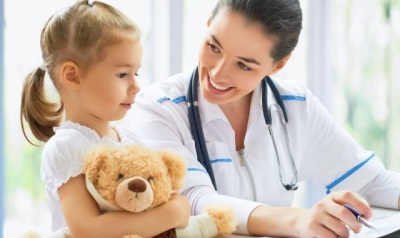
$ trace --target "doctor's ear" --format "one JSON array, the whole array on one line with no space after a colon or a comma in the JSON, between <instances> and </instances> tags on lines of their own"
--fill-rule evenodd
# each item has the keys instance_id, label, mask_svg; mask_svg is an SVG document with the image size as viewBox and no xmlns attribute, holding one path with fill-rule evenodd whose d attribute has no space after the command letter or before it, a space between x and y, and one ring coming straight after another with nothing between
<instances>
[{"instance_id":1,"label":"doctor's ear","mask_svg":"<svg viewBox=\"0 0 400 238\"><path fill-rule=\"evenodd\" d=\"M209 27L211 23L212 20L210 15L207 20L207 27Z\"/></svg>"},{"instance_id":2,"label":"doctor's ear","mask_svg":"<svg viewBox=\"0 0 400 238\"><path fill-rule=\"evenodd\" d=\"M60 72L61 76L61 82L63 86L72 89L78 89L80 86L79 67L74 63L70 61L68 61L62 64Z\"/></svg>"},{"instance_id":3,"label":"doctor's ear","mask_svg":"<svg viewBox=\"0 0 400 238\"><path fill-rule=\"evenodd\" d=\"M290 54L286 56L281 60L276 63L273 70L271 74L275 74L276 73L284 67L291 56L291 54Z\"/></svg>"}]
</instances>

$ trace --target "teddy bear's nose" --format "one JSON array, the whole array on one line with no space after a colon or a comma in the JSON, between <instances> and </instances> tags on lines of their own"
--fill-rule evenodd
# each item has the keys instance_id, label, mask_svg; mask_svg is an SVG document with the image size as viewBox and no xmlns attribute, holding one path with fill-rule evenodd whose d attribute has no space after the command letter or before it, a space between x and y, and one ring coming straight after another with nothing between
<instances>
[{"instance_id":1,"label":"teddy bear's nose","mask_svg":"<svg viewBox=\"0 0 400 238\"><path fill-rule=\"evenodd\" d=\"M128 189L134 192L140 193L145 191L147 186L146 186L145 182L139 179L137 179L130 181L128 184Z\"/></svg>"}]
</instances>

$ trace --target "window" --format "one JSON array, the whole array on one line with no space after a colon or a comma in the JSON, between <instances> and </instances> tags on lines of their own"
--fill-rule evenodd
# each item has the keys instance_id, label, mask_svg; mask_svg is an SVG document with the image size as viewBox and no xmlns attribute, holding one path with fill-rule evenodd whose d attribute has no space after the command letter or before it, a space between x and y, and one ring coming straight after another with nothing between
<instances>
[{"instance_id":1,"label":"window","mask_svg":"<svg viewBox=\"0 0 400 238\"><path fill-rule=\"evenodd\" d=\"M374 151L390 169L400 171L400 153L398 149L400 138L400 128L399 124L400 118L400 98L399 94L400 86L400 72L399 68L400 62L400 7L400 1L348 1L333 1L332 22L332 43L334 86L334 92L332 100L333 113L356 139L363 146Z\"/></svg>"}]
</instances>

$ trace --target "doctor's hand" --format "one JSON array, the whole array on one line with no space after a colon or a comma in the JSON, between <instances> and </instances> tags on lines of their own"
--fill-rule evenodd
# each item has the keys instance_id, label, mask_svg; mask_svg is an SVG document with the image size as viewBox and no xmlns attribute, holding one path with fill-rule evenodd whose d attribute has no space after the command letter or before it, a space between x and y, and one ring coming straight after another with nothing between
<instances>
[{"instance_id":1,"label":"doctor's hand","mask_svg":"<svg viewBox=\"0 0 400 238\"><path fill-rule=\"evenodd\" d=\"M349 204L354 207L367 218L372 217L372 211L366 201L356 194L350 191L341 191L339 192L333 192L323 199L310 209L302 211L296 223L296 227L300 233L299 237L322 237L326 238L349 237L349 231L346 226L347 225L356 233L361 232L362 224L358 222L353 214L348 209L343 206L345 204Z\"/></svg>"}]
</instances>

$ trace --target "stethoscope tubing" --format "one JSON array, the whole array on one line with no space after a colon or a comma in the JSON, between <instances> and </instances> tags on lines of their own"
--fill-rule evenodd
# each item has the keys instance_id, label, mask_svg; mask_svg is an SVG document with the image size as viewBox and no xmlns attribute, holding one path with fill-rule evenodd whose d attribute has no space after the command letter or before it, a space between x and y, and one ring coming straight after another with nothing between
<instances>
[{"instance_id":1,"label":"stethoscope tubing","mask_svg":"<svg viewBox=\"0 0 400 238\"><path fill-rule=\"evenodd\" d=\"M211 164L209 156L206 144L203 131L200 115L198 107L198 92L197 88L198 82L198 70L197 66L193 73L191 82L188 91L188 100L187 98L189 112L188 112L191 131L195 144L197 155L198 161L204 166L208 173L213 185L215 190L217 189L215 178ZM195 126L199 124L201 126Z\"/></svg>"},{"instance_id":2,"label":"stethoscope tubing","mask_svg":"<svg viewBox=\"0 0 400 238\"><path fill-rule=\"evenodd\" d=\"M286 190L296 190L298 187L298 173L294 161L290 145L287 126L288 120L286 109L280 94L276 86L270 77L266 76L261 82L262 88L262 105L265 122L268 126L268 129L271 136L277 159L279 174L281 183ZM215 190L217 190L216 183L204 136L198 105L198 82L199 78L198 73L198 68L196 67L192 74L188 89L187 101L189 122L193 138L195 142L195 146L198 160L205 168L209 175ZM272 119L270 110L268 108L268 92L267 85L269 86L278 105L275 104L276 107L279 106L278 113L282 113L284 120L280 122L284 125L285 133L285 138L295 179L294 183L288 184L284 184L282 176L282 170L280 161L280 157L278 152L276 143L272 128Z\"/></svg>"}]
</instances>

